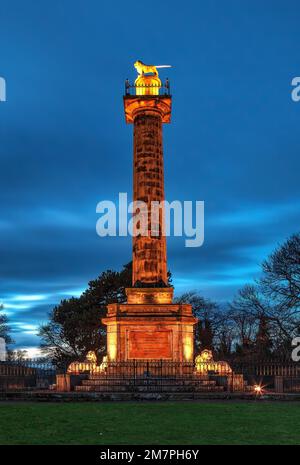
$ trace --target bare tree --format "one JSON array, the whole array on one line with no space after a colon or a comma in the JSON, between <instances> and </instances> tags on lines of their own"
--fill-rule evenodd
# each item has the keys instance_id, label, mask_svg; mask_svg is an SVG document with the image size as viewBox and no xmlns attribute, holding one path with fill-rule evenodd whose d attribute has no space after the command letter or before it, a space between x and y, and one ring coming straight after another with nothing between
<instances>
[{"instance_id":1,"label":"bare tree","mask_svg":"<svg viewBox=\"0 0 300 465\"><path fill-rule=\"evenodd\" d=\"M265 294L263 286L258 283L257 285L245 285L239 292L237 296L229 306L229 310L236 327L237 351L241 354L252 354L260 352L262 356L262 339L264 339L265 355L270 354L270 348L272 347L274 355L288 355L283 352L283 347L288 347L297 326L291 319L284 306L280 303L274 302L270 297Z\"/></svg>"},{"instance_id":2,"label":"bare tree","mask_svg":"<svg viewBox=\"0 0 300 465\"><path fill-rule=\"evenodd\" d=\"M1 313L4 308L3 305L0 304L0 337L4 338L7 344L9 344L13 343L13 341L9 333L10 332L10 328L8 324L8 320L7 316L3 313Z\"/></svg>"},{"instance_id":3,"label":"bare tree","mask_svg":"<svg viewBox=\"0 0 300 465\"><path fill-rule=\"evenodd\" d=\"M7 359L8 361L21 362L27 359L28 357L28 352L25 350L18 349L16 350L11 350L7 351Z\"/></svg>"},{"instance_id":4,"label":"bare tree","mask_svg":"<svg viewBox=\"0 0 300 465\"><path fill-rule=\"evenodd\" d=\"M205 298L195 291L190 291L175 299L175 303L188 303L192 305L193 313L198 319L198 322L195 328L195 349L196 353L204 349L208 349L216 351L217 347L217 342L220 322L222 321L224 317L218 306L215 302Z\"/></svg>"},{"instance_id":5,"label":"bare tree","mask_svg":"<svg viewBox=\"0 0 300 465\"><path fill-rule=\"evenodd\" d=\"M264 294L275 301L279 305L283 308L288 309L291 317L293 316L298 319L300 315L300 234L295 234L288 239L283 245L274 251L262 265L263 271L263 276L261 280L261 284Z\"/></svg>"}]
</instances>

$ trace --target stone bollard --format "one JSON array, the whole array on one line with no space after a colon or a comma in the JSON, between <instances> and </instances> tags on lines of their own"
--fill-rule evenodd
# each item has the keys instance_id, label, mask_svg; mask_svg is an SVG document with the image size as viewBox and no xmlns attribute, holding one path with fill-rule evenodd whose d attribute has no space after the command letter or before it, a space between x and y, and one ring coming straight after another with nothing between
<instances>
[{"instance_id":1,"label":"stone bollard","mask_svg":"<svg viewBox=\"0 0 300 465\"><path fill-rule=\"evenodd\" d=\"M71 390L71 382L70 375L68 374L59 374L57 375L56 376L56 391L61 392L70 392Z\"/></svg>"},{"instance_id":2,"label":"stone bollard","mask_svg":"<svg viewBox=\"0 0 300 465\"><path fill-rule=\"evenodd\" d=\"M6 346L5 339L1 337L0 338L0 361L6 361Z\"/></svg>"}]
</instances>

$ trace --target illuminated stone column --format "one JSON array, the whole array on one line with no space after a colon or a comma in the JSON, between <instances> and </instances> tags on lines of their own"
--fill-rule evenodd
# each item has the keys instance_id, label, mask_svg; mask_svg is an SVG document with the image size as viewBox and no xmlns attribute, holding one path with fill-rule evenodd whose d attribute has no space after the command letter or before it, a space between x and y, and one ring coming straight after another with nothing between
<instances>
[{"instance_id":1,"label":"illuminated stone column","mask_svg":"<svg viewBox=\"0 0 300 465\"><path fill-rule=\"evenodd\" d=\"M160 202L164 200L164 184L163 161L162 134L162 123L160 115L154 112L152 114L141 110L137 114L134 120L134 200L146 202L148 217L146 221L148 225L149 237L138 236L133 238L133 287L136 283L151 284L159 284L164 287L167 283L166 240L162 233L162 223L163 219L160 211L159 222L157 226L159 236L151 236L151 206L153 201Z\"/></svg>"},{"instance_id":2,"label":"illuminated stone column","mask_svg":"<svg viewBox=\"0 0 300 465\"><path fill-rule=\"evenodd\" d=\"M132 87L127 80L124 101L126 123L133 124L133 199L147 206L147 211L136 211L135 223L136 233L145 226L149 236L139 235L133 237L133 286L126 289L127 302L122 304L114 303L108 305L107 316L101 320L107 327L107 349L108 361L153 360L193 362L193 328L197 320L193 315L191 304L173 304L173 287L168 286L167 275L166 238L164 234L164 212L161 208L158 215L153 215L152 202L161 203L164 199L164 177L162 132L163 124L170 122L171 112L171 97L169 93L169 85L162 86L157 72L151 70L156 67L150 67L152 75L147 75L142 71ZM151 220L155 216L154 229L151 232ZM143 223L142 227L137 223Z\"/></svg>"},{"instance_id":3,"label":"illuminated stone column","mask_svg":"<svg viewBox=\"0 0 300 465\"><path fill-rule=\"evenodd\" d=\"M133 286L158 286L163 287L167 286L167 272L166 237L162 233L164 229L164 215L161 209L159 215L152 225L156 226L156 232L151 231L151 219L155 219L151 208L152 202L163 202L164 198L164 177L162 131L162 124L170 122L171 108L171 97L166 95L143 95L141 91L143 85L150 81L146 75L141 81L139 77L139 95L125 96L124 101L126 121L134 125L134 153L133 176L134 184L133 195L134 201L143 201L147 206L147 216L144 223L148 225L148 236L138 235L133 238Z\"/></svg>"}]
</instances>

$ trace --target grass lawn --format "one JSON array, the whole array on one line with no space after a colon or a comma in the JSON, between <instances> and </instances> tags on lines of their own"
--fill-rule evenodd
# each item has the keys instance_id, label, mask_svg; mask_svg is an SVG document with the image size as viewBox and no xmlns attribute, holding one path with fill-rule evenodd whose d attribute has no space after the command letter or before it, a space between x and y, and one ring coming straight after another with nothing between
<instances>
[{"instance_id":1,"label":"grass lawn","mask_svg":"<svg viewBox=\"0 0 300 465\"><path fill-rule=\"evenodd\" d=\"M300 444L300 404L295 402L288 403L242 402L213 402L199 402L165 403L49 403L0 403L0 444L111 444L190 445L213 444Z\"/></svg>"}]
</instances>

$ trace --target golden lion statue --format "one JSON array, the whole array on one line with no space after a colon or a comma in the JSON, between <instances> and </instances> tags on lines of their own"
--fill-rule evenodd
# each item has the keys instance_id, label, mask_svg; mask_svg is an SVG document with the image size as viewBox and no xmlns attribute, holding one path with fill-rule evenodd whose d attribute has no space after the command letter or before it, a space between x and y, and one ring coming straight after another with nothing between
<instances>
[{"instance_id":1,"label":"golden lion statue","mask_svg":"<svg viewBox=\"0 0 300 465\"><path fill-rule=\"evenodd\" d=\"M156 76L158 76L158 72L156 66L154 65L147 65L142 62L138 60L134 63L134 66L136 69L139 75L142 75L146 73L152 73Z\"/></svg>"},{"instance_id":2,"label":"golden lion statue","mask_svg":"<svg viewBox=\"0 0 300 465\"><path fill-rule=\"evenodd\" d=\"M195 360L195 364L196 372L200 374L205 374L211 371L221 374L227 374L232 372L232 369L226 361L214 361L212 351L205 348L200 354L196 356Z\"/></svg>"},{"instance_id":3,"label":"golden lion statue","mask_svg":"<svg viewBox=\"0 0 300 465\"><path fill-rule=\"evenodd\" d=\"M99 367L97 363L97 359L96 355L94 351L89 351L86 356L85 360L81 362L77 362L77 361L71 363L68 368L68 373L80 373L89 372L94 374L98 374L106 371L106 370L108 366L108 358L107 356L103 356L103 358L102 362Z\"/></svg>"},{"instance_id":4,"label":"golden lion statue","mask_svg":"<svg viewBox=\"0 0 300 465\"><path fill-rule=\"evenodd\" d=\"M134 66L136 69L139 75L140 76L150 73L158 77L158 73L157 68L168 68L172 66L168 65L147 65L142 62L143 61L137 60L134 64Z\"/></svg>"}]
</instances>

